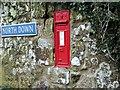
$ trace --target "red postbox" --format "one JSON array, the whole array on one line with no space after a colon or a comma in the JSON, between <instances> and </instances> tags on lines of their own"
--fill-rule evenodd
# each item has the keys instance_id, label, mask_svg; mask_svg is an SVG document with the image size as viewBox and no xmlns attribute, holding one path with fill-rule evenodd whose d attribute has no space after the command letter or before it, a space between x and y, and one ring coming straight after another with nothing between
<instances>
[{"instance_id":1,"label":"red postbox","mask_svg":"<svg viewBox=\"0 0 120 90\"><path fill-rule=\"evenodd\" d=\"M55 55L55 65L56 67L65 68L69 68L70 66L70 14L69 10L63 10L59 11L55 11L54 14L54 39Z\"/></svg>"}]
</instances>

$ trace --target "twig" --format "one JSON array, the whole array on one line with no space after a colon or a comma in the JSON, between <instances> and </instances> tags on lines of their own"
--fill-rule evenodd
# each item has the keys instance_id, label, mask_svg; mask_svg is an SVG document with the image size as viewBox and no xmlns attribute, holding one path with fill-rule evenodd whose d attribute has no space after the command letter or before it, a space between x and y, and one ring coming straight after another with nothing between
<instances>
[{"instance_id":1,"label":"twig","mask_svg":"<svg viewBox=\"0 0 120 90\"><path fill-rule=\"evenodd\" d=\"M108 45L106 43L106 47L108 54L108 56L112 59L110 60L116 61L111 55L111 54L108 48Z\"/></svg>"},{"instance_id":2,"label":"twig","mask_svg":"<svg viewBox=\"0 0 120 90\"><path fill-rule=\"evenodd\" d=\"M106 25L102 38L102 44L105 36L105 35L108 25L109 21L110 21L110 17L109 16L108 21L107 21L103 24L107 23L106 24ZM108 13L110 11L109 8L109 2L108 5ZM104 25L103 26L104 29Z\"/></svg>"},{"instance_id":3,"label":"twig","mask_svg":"<svg viewBox=\"0 0 120 90\"><path fill-rule=\"evenodd\" d=\"M103 40L105 36L105 35L108 25L108 24L110 20L110 18L109 18L106 24L106 25L102 38L102 42L103 44Z\"/></svg>"},{"instance_id":4,"label":"twig","mask_svg":"<svg viewBox=\"0 0 120 90\"><path fill-rule=\"evenodd\" d=\"M102 31L105 26L107 22L108 21L104 22L104 23L105 24L101 25L102 29ZM107 18L108 17L104 17L104 18L102 22Z\"/></svg>"}]
</instances>

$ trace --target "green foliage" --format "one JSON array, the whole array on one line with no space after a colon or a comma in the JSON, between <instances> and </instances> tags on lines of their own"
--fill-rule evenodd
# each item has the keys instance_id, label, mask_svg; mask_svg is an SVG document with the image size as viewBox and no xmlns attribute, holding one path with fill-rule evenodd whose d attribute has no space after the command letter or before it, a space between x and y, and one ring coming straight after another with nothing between
<instances>
[{"instance_id":1,"label":"green foliage","mask_svg":"<svg viewBox=\"0 0 120 90\"><path fill-rule=\"evenodd\" d=\"M7 85L2 85L1 87L0 85L0 89L3 90L12 90L12 88Z\"/></svg>"}]
</instances>

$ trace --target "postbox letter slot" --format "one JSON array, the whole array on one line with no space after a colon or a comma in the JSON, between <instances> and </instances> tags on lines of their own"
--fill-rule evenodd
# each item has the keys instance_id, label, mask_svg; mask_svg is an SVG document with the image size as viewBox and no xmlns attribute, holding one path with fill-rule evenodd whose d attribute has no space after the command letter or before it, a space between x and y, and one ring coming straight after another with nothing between
<instances>
[{"instance_id":1,"label":"postbox letter slot","mask_svg":"<svg viewBox=\"0 0 120 90\"><path fill-rule=\"evenodd\" d=\"M62 26L60 25L65 25L69 22L66 20L61 20L59 21L54 22L57 23L55 24Z\"/></svg>"},{"instance_id":2,"label":"postbox letter slot","mask_svg":"<svg viewBox=\"0 0 120 90\"><path fill-rule=\"evenodd\" d=\"M58 20L60 21L55 21L56 24L60 24L67 23L69 21L67 20Z\"/></svg>"}]
</instances>

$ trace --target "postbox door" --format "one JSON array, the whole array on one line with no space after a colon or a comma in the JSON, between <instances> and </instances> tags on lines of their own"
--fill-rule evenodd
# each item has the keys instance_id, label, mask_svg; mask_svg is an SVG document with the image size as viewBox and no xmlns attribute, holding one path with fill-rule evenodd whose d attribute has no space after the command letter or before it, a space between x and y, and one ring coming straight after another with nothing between
<instances>
[{"instance_id":1,"label":"postbox door","mask_svg":"<svg viewBox=\"0 0 120 90\"><path fill-rule=\"evenodd\" d=\"M67 40L66 38L67 34L66 36L67 32L65 31L60 31L56 34L58 34L58 45L59 43L58 52L58 64L61 65L67 65L68 63L68 56L67 58L68 54L67 56L68 51L67 50L67 45L66 47L67 43L66 44Z\"/></svg>"},{"instance_id":2,"label":"postbox door","mask_svg":"<svg viewBox=\"0 0 120 90\"><path fill-rule=\"evenodd\" d=\"M55 53L55 66L58 67L64 67L69 68L70 66L70 31L69 16L69 12L68 10L64 10L64 11L55 12L54 15L54 39ZM61 18L64 17L65 14L66 15L65 17L67 18Z\"/></svg>"}]
</instances>

